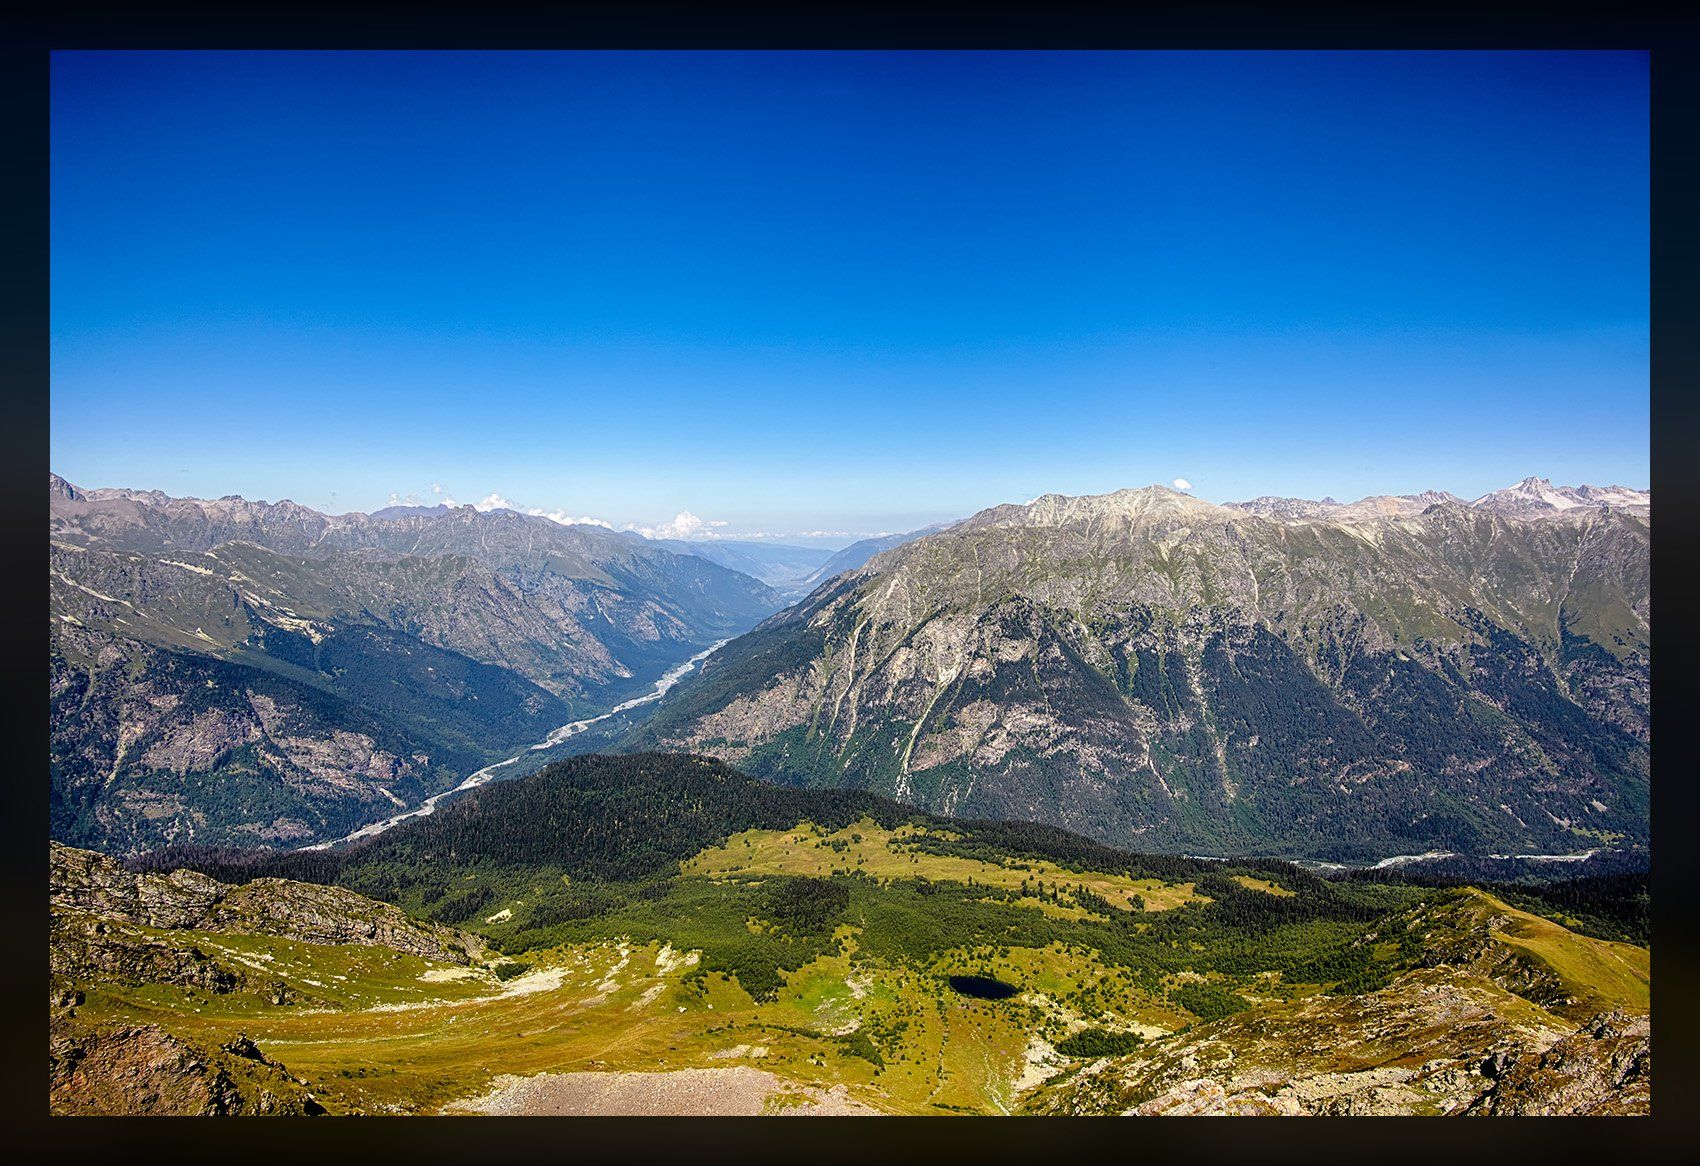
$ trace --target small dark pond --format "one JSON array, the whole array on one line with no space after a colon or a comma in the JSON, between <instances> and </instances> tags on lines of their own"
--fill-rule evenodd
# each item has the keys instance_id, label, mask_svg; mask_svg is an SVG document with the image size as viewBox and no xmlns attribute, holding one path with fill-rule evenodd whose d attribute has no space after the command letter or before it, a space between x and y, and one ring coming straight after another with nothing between
<instances>
[{"instance_id":1,"label":"small dark pond","mask_svg":"<svg viewBox=\"0 0 1700 1166\"><path fill-rule=\"evenodd\" d=\"M977 998L988 999L1004 999L1014 995L1020 990L1015 986L997 979L978 975L953 975L948 977L950 986L959 993Z\"/></svg>"}]
</instances>

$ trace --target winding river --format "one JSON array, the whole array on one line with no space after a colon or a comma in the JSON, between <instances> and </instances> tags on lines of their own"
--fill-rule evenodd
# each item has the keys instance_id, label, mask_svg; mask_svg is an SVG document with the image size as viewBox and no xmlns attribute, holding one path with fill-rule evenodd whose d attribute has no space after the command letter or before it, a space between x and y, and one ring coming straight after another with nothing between
<instances>
[{"instance_id":1,"label":"winding river","mask_svg":"<svg viewBox=\"0 0 1700 1166\"><path fill-rule=\"evenodd\" d=\"M648 692L623 702L597 716L569 723L553 730L541 741L507 759L488 766L472 774L454 788L429 797L417 808L362 827L338 839L296 848L302 851L321 850L380 834L407 820L432 814L439 802L495 780L498 771L516 765L529 753L552 748L583 732L592 726L621 713L656 701L729 640L723 639L665 672Z\"/></svg>"}]
</instances>

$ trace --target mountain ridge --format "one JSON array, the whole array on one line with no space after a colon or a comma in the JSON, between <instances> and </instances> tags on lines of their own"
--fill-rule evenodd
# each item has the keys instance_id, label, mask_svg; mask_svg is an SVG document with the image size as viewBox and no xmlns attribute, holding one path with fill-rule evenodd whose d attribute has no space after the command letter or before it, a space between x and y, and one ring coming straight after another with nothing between
<instances>
[{"instance_id":1,"label":"mountain ridge","mask_svg":"<svg viewBox=\"0 0 1700 1166\"><path fill-rule=\"evenodd\" d=\"M50 627L53 836L63 841L128 849L175 841L303 841L336 836L434 794L567 722L639 694L669 668L782 606L779 594L747 575L594 527L564 527L548 519L465 507L390 517L327 516L292 503L173 499L154 491L83 491L54 474L50 479Z\"/></svg>"},{"instance_id":2,"label":"mountain ridge","mask_svg":"<svg viewBox=\"0 0 1700 1166\"><path fill-rule=\"evenodd\" d=\"M1595 832L1645 838L1648 624L1646 513L1607 504L1526 516L1445 500L1369 519L1278 521L1158 486L1082 498L1053 495L985 510L950 528L882 553L722 649L626 740L629 748L675 747L718 755L772 780L867 787L944 812L1045 819L1125 844L1154 835L1185 849L1324 838L1315 858L1365 856L1373 833L1384 854L1422 850L1439 837L1563 846ZM1376 809L1347 813L1354 789L1375 794ZM1292 722L1301 707L1314 727Z\"/></svg>"}]
</instances>

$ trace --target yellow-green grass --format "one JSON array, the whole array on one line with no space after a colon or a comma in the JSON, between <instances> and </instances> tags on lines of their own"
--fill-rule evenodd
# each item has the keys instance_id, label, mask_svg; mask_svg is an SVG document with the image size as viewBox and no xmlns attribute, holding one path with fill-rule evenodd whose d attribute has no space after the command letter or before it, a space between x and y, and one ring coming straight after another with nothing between
<instances>
[{"instance_id":1,"label":"yellow-green grass","mask_svg":"<svg viewBox=\"0 0 1700 1166\"><path fill-rule=\"evenodd\" d=\"M1178 1021L1090 952L1077 948L963 950L943 954L925 969L855 958L855 930L841 927L842 948L789 973L774 1000L755 1002L735 981L719 973L695 974L694 956L657 943L593 942L525 954L529 972L503 983L487 972L366 947L304 944L270 937L153 932L249 975L249 984L227 995L171 986L91 985L76 1018L79 1025L155 1023L206 1048L243 1033L309 1085L331 1112L449 1112L491 1089L498 1076L575 1071L649 1071L753 1065L795 1082L826 1087L843 1083L854 1097L881 1110L904 1113L1003 1112L1012 1108L1032 1035L1055 1039L1084 1024L1175 1027ZM1007 1001L975 1000L949 990L945 976L962 970L989 973L1026 989ZM284 982L299 1003L272 1004L271 985ZM866 1057L852 1033L864 1033L884 1066Z\"/></svg>"},{"instance_id":2,"label":"yellow-green grass","mask_svg":"<svg viewBox=\"0 0 1700 1166\"><path fill-rule=\"evenodd\" d=\"M275 1006L262 994L240 992L222 996L196 992L191 1003L181 990L100 986L79 1012L85 1023L109 1018L134 1023L155 1022L189 1039L218 1044L240 1030L256 1040L268 1054L311 1081L321 1100L334 1111L428 1110L484 1089L495 1076L597 1066L590 1062L612 1055L650 1067L662 1067L688 1025L686 1015L656 1007L669 984L676 984L681 969L657 969L658 944L625 950L611 944L544 956L536 970L504 985L487 976L474 981L425 979L428 973L454 974L455 966L418 962L413 986L388 984L366 999L390 998L343 1007ZM278 976L303 995L314 991L305 981L327 982L328 968L342 966L345 949L325 947L323 966L308 969L312 975ZM644 997L659 981L664 991ZM713 995L693 1006L703 1012ZM526 992L543 980L544 990Z\"/></svg>"},{"instance_id":3,"label":"yellow-green grass","mask_svg":"<svg viewBox=\"0 0 1700 1166\"><path fill-rule=\"evenodd\" d=\"M715 877L794 875L821 877L858 871L881 881L922 878L966 884L971 882L1017 890L1040 883L1056 887L1064 902L1052 906L1082 910L1072 899L1072 888L1079 886L1122 910L1133 910L1133 895L1141 898L1147 911L1167 910L1190 901L1209 902L1208 897L1198 894L1193 883L1166 883L1156 879L1135 879L1125 874L1071 871L1041 858L1009 859L1000 864L956 855L941 855L919 851L907 842L927 829L907 823L891 831L868 818L831 833L808 821L788 830L751 830L732 836L725 844L708 848L681 864L682 874Z\"/></svg>"},{"instance_id":4,"label":"yellow-green grass","mask_svg":"<svg viewBox=\"0 0 1700 1166\"><path fill-rule=\"evenodd\" d=\"M1109 923L1109 916L1097 913L1069 902L1055 902L1041 899L1031 895L1023 895L1009 900L986 898L977 901L989 904L997 903L1038 910L1042 913L1057 918L1082 920L1099 923Z\"/></svg>"},{"instance_id":5,"label":"yellow-green grass","mask_svg":"<svg viewBox=\"0 0 1700 1166\"><path fill-rule=\"evenodd\" d=\"M1296 893L1269 880L1243 875L1230 876L1231 880L1248 889L1260 891L1279 897L1294 897Z\"/></svg>"},{"instance_id":6,"label":"yellow-green grass","mask_svg":"<svg viewBox=\"0 0 1700 1166\"><path fill-rule=\"evenodd\" d=\"M1599 939L1575 933L1549 920L1512 907L1496 897L1472 888L1471 892L1496 916L1508 919L1490 932L1495 939L1546 964L1585 1005L1622 1008L1636 1013L1650 1010L1650 954L1647 948Z\"/></svg>"},{"instance_id":7,"label":"yellow-green grass","mask_svg":"<svg viewBox=\"0 0 1700 1166\"><path fill-rule=\"evenodd\" d=\"M285 985L294 1001L307 1008L344 1010L408 1005L431 1001L473 999L499 989L499 980L486 969L427 959L380 946L319 944L271 936L190 930L164 930L137 924L107 921L105 925L141 940L163 940L185 950L193 948L247 982L249 990L232 995L217 995L205 990L156 984L134 990L172 1002L172 1009L180 1008L186 996L201 1004L228 1007L268 993L275 982Z\"/></svg>"},{"instance_id":8,"label":"yellow-green grass","mask_svg":"<svg viewBox=\"0 0 1700 1166\"><path fill-rule=\"evenodd\" d=\"M1194 1019L1165 1000L1138 987L1127 969L1107 965L1095 950L1055 942L1043 948L991 948L959 949L941 954L929 967L935 975L984 974L1024 988L1022 999L1036 1009L1036 1019L1029 1027L1049 1040L1086 1025L1152 1033L1180 1028Z\"/></svg>"},{"instance_id":9,"label":"yellow-green grass","mask_svg":"<svg viewBox=\"0 0 1700 1166\"><path fill-rule=\"evenodd\" d=\"M835 948L783 976L776 998L758 1002L726 974L701 972L697 955L661 943L585 942L522 954L529 971L504 983L486 968L464 968L371 946L309 944L263 936L135 930L203 955L247 978L246 985L227 995L173 986L88 985L76 1024L156 1023L206 1048L244 1032L309 1085L331 1112L452 1112L492 1088L498 1076L579 1071L652 1071L749 1065L806 1086L844 1085L854 1100L897 1114L999 1113L1019 1108L1018 1089L1032 1051L1087 1026L1157 1035L1196 1020L1087 947L1057 943L1041 948L983 946L942 951L918 963L886 963L861 952L856 927L840 925ZM830 835L812 827L743 834L685 864L688 874L727 878L830 873L811 864L860 859L875 878L929 877L1019 887L1022 879L1103 887L1114 875L1081 875L1035 861L1020 867L904 851L905 831L885 832L867 821ZM1477 923L1495 919L1494 938L1552 967L1579 996L1613 1006L1647 1008L1646 949L1589 939L1480 893L1462 899ZM979 1000L952 992L947 977L959 974L991 975L1021 989L1007 1000ZM1304 987L1271 979L1247 997L1277 1009L1272 1018L1314 1002ZM1352 1047L1337 1055L1367 1064L1398 1051ZM285 983L295 1003L272 1004L274 983ZM845 853L817 844L842 838Z\"/></svg>"}]
</instances>

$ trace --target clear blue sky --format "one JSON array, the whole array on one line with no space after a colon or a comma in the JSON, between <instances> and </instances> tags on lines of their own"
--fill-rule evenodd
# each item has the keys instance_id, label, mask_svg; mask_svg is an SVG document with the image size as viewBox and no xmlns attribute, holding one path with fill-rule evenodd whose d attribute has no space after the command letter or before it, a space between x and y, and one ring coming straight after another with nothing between
<instances>
[{"instance_id":1,"label":"clear blue sky","mask_svg":"<svg viewBox=\"0 0 1700 1166\"><path fill-rule=\"evenodd\" d=\"M900 530L1045 492L1090 493L1181 478L1217 502L1267 493L1341 497L1442 487L1470 497L1532 473L1570 484L1648 484L1648 61L1643 53L143 53L57 53L52 94L52 466L75 483L294 500L333 512L384 506L391 493L470 502L495 492L523 507L653 525L687 508L725 533Z\"/></svg>"}]
</instances>

